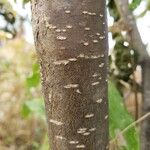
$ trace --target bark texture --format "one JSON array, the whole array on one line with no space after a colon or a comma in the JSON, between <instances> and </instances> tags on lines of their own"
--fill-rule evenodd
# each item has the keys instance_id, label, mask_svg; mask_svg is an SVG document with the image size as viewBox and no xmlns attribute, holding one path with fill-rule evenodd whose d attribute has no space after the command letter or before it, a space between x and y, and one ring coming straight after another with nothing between
<instances>
[{"instance_id":1,"label":"bark texture","mask_svg":"<svg viewBox=\"0 0 150 150\"><path fill-rule=\"evenodd\" d=\"M143 101L144 99L142 113L145 114L150 112L150 58L149 60L145 60L142 65L143 67L142 66L143 76ZM141 150L150 150L150 116L145 120L143 122L141 128Z\"/></svg>"},{"instance_id":2,"label":"bark texture","mask_svg":"<svg viewBox=\"0 0 150 150\"><path fill-rule=\"evenodd\" d=\"M96 150L104 150L108 148L108 116L107 93L107 53L108 49L107 36L106 10L105 5L105 0L32 0L32 19L36 49L38 55L41 68L42 83L47 115L48 129L50 145L51 150L73 150L77 149Z\"/></svg>"}]
</instances>

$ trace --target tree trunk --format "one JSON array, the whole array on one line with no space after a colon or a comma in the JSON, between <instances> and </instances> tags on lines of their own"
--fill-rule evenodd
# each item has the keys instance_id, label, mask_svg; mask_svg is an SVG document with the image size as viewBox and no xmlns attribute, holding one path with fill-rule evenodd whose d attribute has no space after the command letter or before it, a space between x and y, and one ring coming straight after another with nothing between
<instances>
[{"instance_id":1,"label":"tree trunk","mask_svg":"<svg viewBox=\"0 0 150 150\"><path fill-rule=\"evenodd\" d=\"M142 111L143 115L150 112L150 60L145 60L142 65L143 79L143 97L144 103L143 101ZM150 150L150 116L144 120L141 126L141 150Z\"/></svg>"},{"instance_id":2,"label":"tree trunk","mask_svg":"<svg viewBox=\"0 0 150 150\"><path fill-rule=\"evenodd\" d=\"M36 49L38 55L41 68L43 92L44 94L46 110L48 126L49 140L51 150L72 150L76 149L97 150L105 150L108 144L108 116L107 93L107 52L108 54L107 31L105 0L32 0L32 19Z\"/></svg>"}]
</instances>

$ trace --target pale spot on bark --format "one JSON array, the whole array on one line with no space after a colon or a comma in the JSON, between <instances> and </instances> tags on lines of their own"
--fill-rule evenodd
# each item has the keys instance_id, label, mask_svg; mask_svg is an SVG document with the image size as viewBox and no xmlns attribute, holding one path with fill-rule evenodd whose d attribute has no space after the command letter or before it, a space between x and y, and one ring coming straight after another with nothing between
<instances>
[{"instance_id":1,"label":"pale spot on bark","mask_svg":"<svg viewBox=\"0 0 150 150\"><path fill-rule=\"evenodd\" d=\"M104 38L105 40L105 36L100 36L99 39L103 40Z\"/></svg>"},{"instance_id":2,"label":"pale spot on bark","mask_svg":"<svg viewBox=\"0 0 150 150\"><path fill-rule=\"evenodd\" d=\"M66 29L62 29L62 32L66 32Z\"/></svg>"},{"instance_id":3,"label":"pale spot on bark","mask_svg":"<svg viewBox=\"0 0 150 150\"><path fill-rule=\"evenodd\" d=\"M94 114L92 113L88 114L87 115L86 113L85 118L90 118L94 117Z\"/></svg>"},{"instance_id":4,"label":"pale spot on bark","mask_svg":"<svg viewBox=\"0 0 150 150\"><path fill-rule=\"evenodd\" d=\"M86 56L83 54L81 54L77 57L84 58Z\"/></svg>"},{"instance_id":5,"label":"pale spot on bark","mask_svg":"<svg viewBox=\"0 0 150 150\"><path fill-rule=\"evenodd\" d=\"M84 58L86 59L90 59L90 57L86 55L85 56Z\"/></svg>"},{"instance_id":6,"label":"pale spot on bark","mask_svg":"<svg viewBox=\"0 0 150 150\"><path fill-rule=\"evenodd\" d=\"M82 134L86 132L87 128L79 128L77 131L77 133Z\"/></svg>"},{"instance_id":7,"label":"pale spot on bark","mask_svg":"<svg viewBox=\"0 0 150 150\"><path fill-rule=\"evenodd\" d=\"M93 12L89 12L86 14L93 16L95 16L97 14Z\"/></svg>"},{"instance_id":8,"label":"pale spot on bark","mask_svg":"<svg viewBox=\"0 0 150 150\"><path fill-rule=\"evenodd\" d=\"M86 13L89 15L92 15L92 13L90 12Z\"/></svg>"},{"instance_id":9,"label":"pale spot on bark","mask_svg":"<svg viewBox=\"0 0 150 150\"><path fill-rule=\"evenodd\" d=\"M84 136L86 136L90 135L90 132L87 132L83 133Z\"/></svg>"},{"instance_id":10,"label":"pale spot on bark","mask_svg":"<svg viewBox=\"0 0 150 150\"><path fill-rule=\"evenodd\" d=\"M66 40L68 38L64 36L57 36L56 38L59 40Z\"/></svg>"},{"instance_id":11,"label":"pale spot on bark","mask_svg":"<svg viewBox=\"0 0 150 150\"><path fill-rule=\"evenodd\" d=\"M96 13L94 12L83 11L82 13L86 15L96 16Z\"/></svg>"},{"instance_id":12,"label":"pale spot on bark","mask_svg":"<svg viewBox=\"0 0 150 150\"><path fill-rule=\"evenodd\" d=\"M98 85L100 83L98 82L94 82L90 85L95 86L93 85Z\"/></svg>"},{"instance_id":13,"label":"pale spot on bark","mask_svg":"<svg viewBox=\"0 0 150 150\"><path fill-rule=\"evenodd\" d=\"M46 27L50 29L56 29L56 26L48 23L46 23Z\"/></svg>"},{"instance_id":14,"label":"pale spot on bark","mask_svg":"<svg viewBox=\"0 0 150 150\"><path fill-rule=\"evenodd\" d=\"M88 42L84 42L83 44L84 46L88 46L90 44Z\"/></svg>"},{"instance_id":15,"label":"pale spot on bark","mask_svg":"<svg viewBox=\"0 0 150 150\"><path fill-rule=\"evenodd\" d=\"M80 142L78 141L69 141L69 144L78 144Z\"/></svg>"},{"instance_id":16,"label":"pale spot on bark","mask_svg":"<svg viewBox=\"0 0 150 150\"><path fill-rule=\"evenodd\" d=\"M50 118L49 122L59 126L63 125L63 123L59 121L51 119Z\"/></svg>"},{"instance_id":17,"label":"pale spot on bark","mask_svg":"<svg viewBox=\"0 0 150 150\"><path fill-rule=\"evenodd\" d=\"M61 32L61 29L57 29L54 31L58 32Z\"/></svg>"},{"instance_id":18,"label":"pale spot on bark","mask_svg":"<svg viewBox=\"0 0 150 150\"><path fill-rule=\"evenodd\" d=\"M52 96L49 92L49 102L51 102Z\"/></svg>"},{"instance_id":19,"label":"pale spot on bark","mask_svg":"<svg viewBox=\"0 0 150 150\"><path fill-rule=\"evenodd\" d=\"M75 88L79 87L79 84L67 84L69 85L65 85L64 88L68 89L71 88Z\"/></svg>"},{"instance_id":20,"label":"pale spot on bark","mask_svg":"<svg viewBox=\"0 0 150 150\"><path fill-rule=\"evenodd\" d=\"M96 55L98 56L94 55L90 57L92 58L90 59L95 59L100 58L100 55Z\"/></svg>"},{"instance_id":21,"label":"pale spot on bark","mask_svg":"<svg viewBox=\"0 0 150 150\"><path fill-rule=\"evenodd\" d=\"M93 77L97 77L98 75L99 74L95 73L91 76Z\"/></svg>"},{"instance_id":22,"label":"pale spot on bark","mask_svg":"<svg viewBox=\"0 0 150 150\"><path fill-rule=\"evenodd\" d=\"M86 131L88 129L86 128L80 128L77 130L82 130Z\"/></svg>"},{"instance_id":23,"label":"pale spot on bark","mask_svg":"<svg viewBox=\"0 0 150 150\"><path fill-rule=\"evenodd\" d=\"M102 17L105 15L101 14L98 16Z\"/></svg>"},{"instance_id":24,"label":"pale spot on bark","mask_svg":"<svg viewBox=\"0 0 150 150\"><path fill-rule=\"evenodd\" d=\"M67 30L68 29L71 29L72 27L72 25L66 25Z\"/></svg>"},{"instance_id":25,"label":"pale spot on bark","mask_svg":"<svg viewBox=\"0 0 150 150\"><path fill-rule=\"evenodd\" d=\"M104 55L104 54L102 54L101 56L103 59Z\"/></svg>"},{"instance_id":26,"label":"pale spot on bark","mask_svg":"<svg viewBox=\"0 0 150 150\"><path fill-rule=\"evenodd\" d=\"M103 100L101 98L96 101L96 102L100 104L100 102L101 104Z\"/></svg>"},{"instance_id":27,"label":"pale spot on bark","mask_svg":"<svg viewBox=\"0 0 150 150\"><path fill-rule=\"evenodd\" d=\"M88 59L97 59L101 57L101 55L95 55L89 56L82 54L81 54L77 57Z\"/></svg>"},{"instance_id":28,"label":"pale spot on bark","mask_svg":"<svg viewBox=\"0 0 150 150\"><path fill-rule=\"evenodd\" d=\"M55 135L56 139L65 140L66 140L66 138L62 136L58 136L60 135L56 136Z\"/></svg>"},{"instance_id":29,"label":"pale spot on bark","mask_svg":"<svg viewBox=\"0 0 150 150\"><path fill-rule=\"evenodd\" d=\"M100 76L100 74L96 73L95 72L92 76L92 77L96 77Z\"/></svg>"},{"instance_id":30,"label":"pale spot on bark","mask_svg":"<svg viewBox=\"0 0 150 150\"><path fill-rule=\"evenodd\" d=\"M55 31L59 33L62 32L66 32L66 29L56 29Z\"/></svg>"},{"instance_id":31,"label":"pale spot on bark","mask_svg":"<svg viewBox=\"0 0 150 150\"><path fill-rule=\"evenodd\" d=\"M93 43L98 43L98 40L94 39L96 40L93 40Z\"/></svg>"},{"instance_id":32,"label":"pale spot on bark","mask_svg":"<svg viewBox=\"0 0 150 150\"><path fill-rule=\"evenodd\" d=\"M83 28L87 31L89 31L91 29L88 27Z\"/></svg>"},{"instance_id":33,"label":"pale spot on bark","mask_svg":"<svg viewBox=\"0 0 150 150\"><path fill-rule=\"evenodd\" d=\"M105 117L105 121L108 117L108 116L107 114Z\"/></svg>"},{"instance_id":34,"label":"pale spot on bark","mask_svg":"<svg viewBox=\"0 0 150 150\"><path fill-rule=\"evenodd\" d=\"M77 59L75 58L71 58L67 60L71 61L77 61Z\"/></svg>"},{"instance_id":35,"label":"pale spot on bark","mask_svg":"<svg viewBox=\"0 0 150 150\"><path fill-rule=\"evenodd\" d=\"M99 36L100 36L100 33L97 32L96 35Z\"/></svg>"},{"instance_id":36,"label":"pale spot on bark","mask_svg":"<svg viewBox=\"0 0 150 150\"><path fill-rule=\"evenodd\" d=\"M88 14L88 11L84 11L81 13L85 14Z\"/></svg>"},{"instance_id":37,"label":"pale spot on bark","mask_svg":"<svg viewBox=\"0 0 150 150\"><path fill-rule=\"evenodd\" d=\"M92 132L96 130L96 128L90 128L89 131Z\"/></svg>"},{"instance_id":38,"label":"pale spot on bark","mask_svg":"<svg viewBox=\"0 0 150 150\"><path fill-rule=\"evenodd\" d=\"M102 63L98 66L101 68L104 67L104 63Z\"/></svg>"},{"instance_id":39,"label":"pale spot on bark","mask_svg":"<svg viewBox=\"0 0 150 150\"><path fill-rule=\"evenodd\" d=\"M86 131L78 130L77 133L82 134Z\"/></svg>"},{"instance_id":40,"label":"pale spot on bark","mask_svg":"<svg viewBox=\"0 0 150 150\"><path fill-rule=\"evenodd\" d=\"M65 10L65 12L66 14L70 14L72 12L69 10Z\"/></svg>"},{"instance_id":41,"label":"pale spot on bark","mask_svg":"<svg viewBox=\"0 0 150 150\"><path fill-rule=\"evenodd\" d=\"M43 16L46 26L46 28L52 29L56 29L56 26L52 24L49 24L48 20L47 22L47 18L45 14L44 13L44 18Z\"/></svg>"},{"instance_id":42,"label":"pale spot on bark","mask_svg":"<svg viewBox=\"0 0 150 150\"><path fill-rule=\"evenodd\" d=\"M75 91L80 94L81 94L80 90L78 89Z\"/></svg>"},{"instance_id":43,"label":"pale spot on bark","mask_svg":"<svg viewBox=\"0 0 150 150\"><path fill-rule=\"evenodd\" d=\"M70 62L67 60L58 60L60 61L55 61L54 63L55 65L59 65L64 64L62 65L66 65Z\"/></svg>"},{"instance_id":44,"label":"pale spot on bark","mask_svg":"<svg viewBox=\"0 0 150 150\"><path fill-rule=\"evenodd\" d=\"M101 77L97 78L100 80L103 78Z\"/></svg>"},{"instance_id":45,"label":"pale spot on bark","mask_svg":"<svg viewBox=\"0 0 150 150\"><path fill-rule=\"evenodd\" d=\"M82 145L77 145L76 148L81 149L87 147L85 145L81 144Z\"/></svg>"}]
</instances>

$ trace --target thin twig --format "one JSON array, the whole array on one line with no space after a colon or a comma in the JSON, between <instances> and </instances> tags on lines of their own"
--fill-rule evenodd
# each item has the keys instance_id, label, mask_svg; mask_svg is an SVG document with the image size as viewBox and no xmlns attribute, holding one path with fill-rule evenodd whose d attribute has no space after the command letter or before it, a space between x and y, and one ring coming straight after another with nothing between
<instances>
[{"instance_id":1,"label":"thin twig","mask_svg":"<svg viewBox=\"0 0 150 150\"><path fill-rule=\"evenodd\" d=\"M150 112L141 117L137 120L128 126L123 130L122 130L121 134L123 134L128 130L133 127L137 124L141 122L146 119L146 118L150 116Z\"/></svg>"},{"instance_id":2,"label":"thin twig","mask_svg":"<svg viewBox=\"0 0 150 150\"><path fill-rule=\"evenodd\" d=\"M132 123L124 129L117 134L115 138L110 141L110 144L112 144L116 142L118 138L118 136L119 138L121 134L122 135L131 128L135 126L137 124L141 122L146 119L146 118L150 116L150 112L148 113L147 113L143 116L139 118L139 119Z\"/></svg>"}]
</instances>

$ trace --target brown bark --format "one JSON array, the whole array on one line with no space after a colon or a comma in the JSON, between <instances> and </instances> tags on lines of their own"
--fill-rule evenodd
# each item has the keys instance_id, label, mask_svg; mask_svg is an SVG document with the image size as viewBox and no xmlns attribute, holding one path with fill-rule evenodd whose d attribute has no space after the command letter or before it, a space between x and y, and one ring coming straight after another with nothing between
<instances>
[{"instance_id":1,"label":"brown bark","mask_svg":"<svg viewBox=\"0 0 150 150\"><path fill-rule=\"evenodd\" d=\"M142 109L142 113L145 114L149 113L150 111L150 58L149 60L145 60L142 65L143 79L143 97L144 101ZM147 119L142 122L141 131L141 150L150 150L150 115Z\"/></svg>"},{"instance_id":2,"label":"brown bark","mask_svg":"<svg viewBox=\"0 0 150 150\"><path fill-rule=\"evenodd\" d=\"M43 91L45 100L50 146L51 150L72 150L76 149L97 150L105 150L108 143L108 117L107 94L107 53L108 49L107 38L106 15L105 0L32 0L32 20L35 40L35 44L41 67Z\"/></svg>"}]
</instances>

